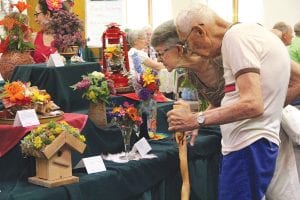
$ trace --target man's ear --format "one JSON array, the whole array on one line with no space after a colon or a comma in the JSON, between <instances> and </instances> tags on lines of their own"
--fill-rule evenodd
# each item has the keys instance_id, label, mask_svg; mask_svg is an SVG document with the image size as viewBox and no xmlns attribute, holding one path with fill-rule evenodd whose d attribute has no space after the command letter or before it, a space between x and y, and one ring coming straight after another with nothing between
<instances>
[{"instance_id":1,"label":"man's ear","mask_svg":"<svg viewBox=\"0 0 300 200\"><path fill-rule=\"evenodd\" d=\"M204 29L204 24L198 24L192 27L194 29L195 33L199 35L201 37L205 37L207 33L205 27Z\"/></svg>"}]
</instances>

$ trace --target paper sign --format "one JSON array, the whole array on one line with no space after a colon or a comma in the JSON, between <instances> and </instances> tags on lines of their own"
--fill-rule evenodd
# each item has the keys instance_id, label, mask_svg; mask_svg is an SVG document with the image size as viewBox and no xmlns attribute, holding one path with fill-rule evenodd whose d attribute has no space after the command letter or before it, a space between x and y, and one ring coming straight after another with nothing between
<instances>
[{"instance_id":1,"label":"paper sign","mask_svg":"<svg viewBox=\"0 0 300 200\"><path fill-rule=\"evenodd\" d=\"M85 166L86 169L88 174L95 173L99 172L106 171L106 168L104 164L103 160L101 156L92 156L94 157L83 158L74 168L74 169L79 168L83 168Z\"/></svg>"},{"instance_id":2,"label":"paper sign","mask_svg":"<svg viewBox=\"0 0 300 200\"><path fill-rule=\"evenodd\" d=\"M59 67L64 66L64 63L60 55L61 54L55 53L50 55L47 63L47 67Z\"/></svg>"},{"instance_id":3,"label":"paper sign","mask_svg":"<svg viewBox=\"0 0 300 200\"><path fill-rule=\"evenodd\" d=\"M144 137L142 138L137 142L134 145L133 149L136 149L143 158L147 153L151 151L152 148L151 147L147 140Z\"/></svg>"},{"instance_id":4,"label":"paper sign","mask_svg":"<svg viewBox=\"0 0 300 200\"><path fill-rule=\"evenodd\" d=\"M29 109L27 110L21 110L17 111L14 121L13 126L20 126L25 127L29 126L38 125L40 124L38 117L35 110L33 109Z\"/></svg>"}]
</instances>

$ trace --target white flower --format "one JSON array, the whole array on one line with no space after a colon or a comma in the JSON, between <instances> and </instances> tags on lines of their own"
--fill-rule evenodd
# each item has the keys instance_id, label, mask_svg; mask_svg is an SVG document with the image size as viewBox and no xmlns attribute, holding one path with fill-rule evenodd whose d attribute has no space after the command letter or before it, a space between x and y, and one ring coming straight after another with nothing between
<instances>
[{"instance_id":1,"label":"white flower","mask_svg":"<svg viewBox=\"0 0 300 200\"><path fill-rule=\"evenodd\" d=\"M100 79L104 78L104 74L100 72L95 71L90 74L96 78Z\"/></svg>"}]
</instances>

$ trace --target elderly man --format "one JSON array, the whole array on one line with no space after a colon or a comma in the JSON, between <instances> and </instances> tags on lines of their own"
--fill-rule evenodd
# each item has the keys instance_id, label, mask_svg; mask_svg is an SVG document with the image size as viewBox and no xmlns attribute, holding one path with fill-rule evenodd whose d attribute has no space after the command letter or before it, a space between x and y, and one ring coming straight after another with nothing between
<instances>
[{"instance_id":1,"label":"elderly man","mask_svg":"<svg viewBox=\"0 0 300 200\"><path fill-rule=\"evenodd\" d=\"M221 18L207 6L200 4L178 14L176 24L179 37L187 50L206 58L213 58L222 54L223 61L225 84L225 94L220 107L193 114L184 110L173 110L168 112L169 130L174 131L186 131L208 125L220 124L222 135L222 159L219 183L219 199L252 199L262 199L273 176L278 150L281 113L286 96L290 74L290 61L288 53L282 42L272 32L257 24L240 24L232 25Z\"/></svg>"}]
</instances>

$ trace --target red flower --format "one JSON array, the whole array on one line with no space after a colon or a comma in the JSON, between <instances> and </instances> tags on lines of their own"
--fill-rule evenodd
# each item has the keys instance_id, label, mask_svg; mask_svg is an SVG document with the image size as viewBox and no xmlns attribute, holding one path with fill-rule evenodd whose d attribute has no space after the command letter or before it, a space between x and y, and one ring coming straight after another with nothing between
<instances>
[{"instance_id":1,"label":"red flower","mask_svg":"<svg viewBox=\"0 0 300 200\"><path fill-rule=\"evenodd\" d=\"M7 49L10 41L10 38L8 37L5 39L1 39L0 46L0 53L2 53L6 52Z\"/></svg>"},{"instance_id":2,"label":"red flower","mask_svg":"<svg viewBox=\"0 0 300 200\"><path fill-rule=\"evenodd\" d=\"M147 89L154 93L158 88L157 89L157 84L155 83L151 83L145 87L147 88Z\"/></svg>"},{"instance_id":3,"label":"red flower","mask_svg":"<svg viewBox=\"0 0 300 200\"><path fill-rule=\"evenodd\" d=\"M30 6L26 4L26 3L22 1L18 1L17 4L13 4L19 11L21 13L25 10L30 7Z\"/></svg>"}]
</instances>

